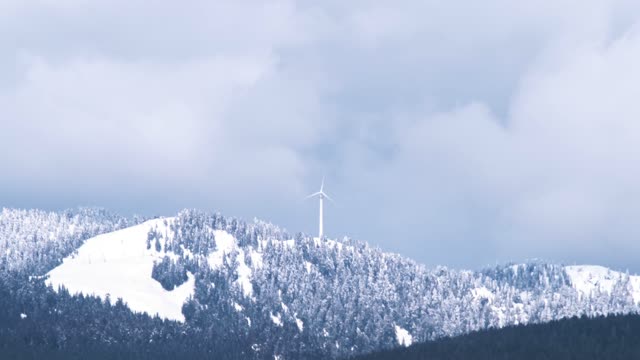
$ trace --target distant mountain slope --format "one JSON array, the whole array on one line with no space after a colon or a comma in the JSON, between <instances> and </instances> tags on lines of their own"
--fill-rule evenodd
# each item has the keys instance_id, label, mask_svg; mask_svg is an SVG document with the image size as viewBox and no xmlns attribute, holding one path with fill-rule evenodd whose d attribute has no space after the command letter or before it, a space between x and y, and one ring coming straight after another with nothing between
<instances>
[{"instance_id":1,"label":"distant mountain slope","mask_svg":"<svg viewBox=\"0 0 640 360\"><path fill-rule=\"evenodd\" d=\"M43 274L58 264L90 237L128 227L137 223L139 219L128 219L111 213L103 209L85 208L60 212L49 212L38 210L26 210L2 208L0 212L0 269L6 271L14 271L35 274Z\"/></svg>"},{"instance_id":2,"label":"distant mountain slope","mask_svg":"<svg viewBox=\"0 0 640 360\"><path fill-rule=\"evenodd\" d=\"M498 360L502 359L535 360L541 359L552 360L578 359L583 360L593 360L612 359L629 360L640 359L640 315L635 315L615 316L591 318L574 318L558 320L543 324L513 326L500 329L491 329L451 338L447 338L403 348L375 353L354 358L354 360L420 360L424 359L435 360Z\"/></svg>"},{"instance_id":3,"label":"distant mountain slope","mask_svg":"<svg viewBox=\"0 0 640 360\"><path fill-rule=\"evenodd\" d=\"M640 276L631 276L600 266L586 266L569 266L565 267L566 271L570 278L572 285L578 292L580 296L585 297L596 296L603 293L610 294L619 290L615 287L621 285L628 287L626 290L633 299L634 304L640 303Z\"/></svg>"},{"instance_id":4,"label":"distant mountain slope","mask_svg":"<svg viewBox=\"0 0 640 360\"><path fill-rule=\"evenodd\" d=\"M636 277L595 267L566 267L539 261L501 266L480 271L461 271L444 268L429 269L399 255L385 253L366 244L346 238L339 240L312 238L299 233L293 236L271 224L256 220L252 223L193 210L183 210L176 217L155 219L142 223L137 220L113 220L100 212L89 212L85 219L69 221L66 215L20 212L5 210L0 217L0 235L14 239L20 248L18 262L10 243L4 242L7 254L0 262L7 269L22 269L35 281L48 272L44 280L56 290L93 294L105 299L108 293L112 304L120 297L131 310L185 322L176 326L216 344L230 343L257 358L335 358L401 346L493 327L542 322L583 314L593 316L611 313L628 313L638 310ZM38 246L33 246L28 234L39 234ZM91 237L86 230L78 234L77 228L95 229Z\"/></svg>"}]
</instances>

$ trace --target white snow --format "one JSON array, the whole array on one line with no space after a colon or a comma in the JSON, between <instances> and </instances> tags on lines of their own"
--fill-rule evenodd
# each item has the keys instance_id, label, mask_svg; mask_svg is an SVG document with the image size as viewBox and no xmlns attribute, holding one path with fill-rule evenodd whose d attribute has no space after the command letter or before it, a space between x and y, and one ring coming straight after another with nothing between
<instances>
[{"instance_id":1,"label":"white snow","mask_svg":"<svg viewBox=\"0 0 640 360\"><path fill-rule=\"evenodd\" d=\"M120 297L133 312L142 312L172 320L185 321L181 310L184 303L194 292L195 282L193 274L188 273L188 281L171 291L165 290L151 275L154 262L169 254L162 252L156 252L152 243L151 249L147 249L146 244L149 229L157 229L160 234L169 233L168 226L175 220L172 218L159 218L138 225L89 239L78 249L76 254L64 259L62 264L49 272L49 279L45 282L56 290L62 285L68 289L70 293L81 293L105 298L108 294L113 303Z\"/></svg>"},{"instance_id":2,"label":"white snow","mask_svg":"<svg viewBox=\"0 0 640 360\"><path fill-rule=\"evenodd\" d=\"M243 307L239 304L235 302L233 302L233 306L236 311L239 312L243 311Z\"/></svg>"},{"instance_id":3,"label":"white snow","mask_svg":"<svg viewBox=\"0 0 640 360\"><path fill-rule=\"evenodd\" d=\"M306 261L305 260L305 264L306 272L309 273L311 272L312 264L310 262Z\"/></svg>"},{"instance_id":4,"label":"white snow","mask_svg":"<svg viewBox=\"0 0 640 360\"><path fill-rule=\"evenodd\" d=\"M483 286L483 287L476 288L471 290L474 299L486 299L492 301L493 301L495 296L490 290Z\"/></svg>"},{"instance_id":5,"label":"white snow","mask_svg":"<svg viewBox=\"0 0 640 360\"><path fill-rule=\"evenodd\" d=\"M597 289L602 292L610 294L615 284L624 274L601 266L587 265L579 265L577 266L566 266L565 269L570 278L573 287L583 296L588 296ZM632 294L633 298L636 303L640 303L640 276L634 275L630 275L630 282L633 289Z\"/></svg>"},{"instance_id":6,"label":"white snow","mask_svg":"<svg viewBox=\"0 0 640 360\"><path fill-rule=\"evenodd\" d=\"M324 238L322 239L317 238L319 237L314 237L313 240L315 246L317 247L325 245L326 246L331 249L337 248L339 252L341 252L345 246L342 242L336 240ZM347 246L347 249L353 249L353 247L351 246Z\"/></svg>"},{"instance_id":7,"label":"white snow","mask_svg":"<svg viewBox=\"0 0 640 360\"><path fill-rule=\"evenodd\" d=\"M511 264L511 268L516 275L517 275L520 267L520 265L516 264L512 265Z\"/></svg>"},{"instance_id":8,"label":"white snow","mask_svg":"<svg viewBox=\"0 0 640 360\"><path fill-rule=\"evenodd\" d=\"M505 327L507 318L506 317L506 312L507 310L505 306L501 306L497 307L492 305L491 307L491 311L496 315L498 319L497 324L499 328Z\"/></svg>"},{"instance_id":9,"label":"white snow","mask_svg":"<svg viewBox=\"0 0 640 360\"><path fill-rule=\"evenodd\" d=\"M247 266L245 260L245 255L244 250L238 248L238 256L237 258L238 262L238 266L236 270L238 275L238 282L242 288L243 292L246 297L251 297L253 293L253 286L251 280L252 273L252 269Z\"/></svg>"},{"instance_id":10,"label":"white snow","mask_svg":"<svg viewBox=\"0 0 640 360\"><path fill-rule=\"evenodd\" d=\"M399 326L395 325L395 328L396 338L398 342L401 346L403 346L407 347L411 345L413 341L412 335L405 329Z\"/></svg>"},{"instance_id":11,"label":"white snow","mask_svg":"<svg viewBox=\"0 0 640 360\"><path fill-rule=\"evenodd\" d=\"M225 257L235 251L237 254L237 258L238 265L236 269L238 276L237 282L241 288L245 297L251 297L253 294L253 285L251 281L252 273L252 269L246 265L245 256L245 251L239 247L235 238L230 234L225 231L219 230L215 230L214 233L216 244L216 250L210 253L207 258L209 265L213 270L223 266ZM252 258L252 262L256 261L254 264L262 265L262 259L261 254L257 254L249 253Z\"/></svg>"},{"instance_id":12,"label":"white snow","mask_svg":"<svg viewBox=\"0 0 640 360\"><path fill-rule=\"evenodd\" d=\"M600 266L566 266L566 270L575 289L581 293L587 295L598 288L604 292L611 292L612 289L619 276L618 272L614 272L607 268Z\"/></svg>"},{"instance_id":13,"label":"white snow","mask_svg":"<svg viewBox=\"0 0 640 360\"><path fill-rule=\"evenodd\" d=\"M295 320L297 326L300 332L302 332L304 328L304 324L302 320L296 317Z\"/></svg>"},{"instance_id":14,"label":"white snow","mask_svg":"<svg viewBox=\"0 0 640 360\"><path fill-rule=\"evenodd\" d=\"M21 313L20 316L21 319L26 319L27 317L28 316L24 313Z\"/></svg>"},{"instance_id":15,"label":"white snow","mask_svg":"<svg viewBox=\"0 0 640 360\"><path fill-rule=\"evenodd\" d=\"M180 245L181 249L182 249L184 258L188 259L192 259L195 258L193 253L188 249L186 248L182 245Z\"/></svg>"},{"instance_id":16,"label":"white snow","mask_svg":"<svg viewBox=\"0 0 640 360\"><path fill-rule=\"evenodd\" d=\"M262 253L260 253L256 251L253 249L251 249L250 252L250 256L253 268L260 268L263 266L263 262Z\"/></svg>"},{"instance_id":17,"label":"white snow","mask_svg":"<svg viewBox=\"0 0 640 360\"><path fill-rule=\"evenodd\" d=\"M216 246L216 251L211 252L208 256L207 260L211 268L215 269L221 267L223 264L224 257L232 252L237 247L235 238L230 234L225 231L219 230L215 230L214 234Z\"/></svg>"},{"instance_id":18,"label":"white snow","mask_svg":"<svg viewBox=\"0 0 640 360\"><path fill-rule=\"evenodd\" d=\"M273 315L273 313L270 313L271 318L273 323L278 326L282 327L283 325L280 313L276 314L278 315Z\"/></svg>"},{"instance_id":19,"label":"white snow","mask_svg":"<svg viewBox=\"0 0 640 360\"><path fill-rule=\"evenodd\" d=\"M343 248L343 244L335 240L333 240L327 239L326 241L327 245L331 248L333 248L337 247L340 252Z\"/></svg>"},{"instance_id":20,"label":"white snow","mask_svg":"<svg viewBox=\"0 0 640 360\"><path fill-rule=\"evenodd\" d=\"M267 246L269 242L268 240L258 240L259 249L262 250L266 249Z\"/></svg>"},{"instance_id":21,"label":"white snow","mask_svg":"<svg viewBox=\"0 0 640 360\"><path fill-rule=\"evenodd\" d=\"M636 304L640 303L640 276L631 276L630 279L631 284L633 289L633 293L632 294L634 301Z\"/></svg>"}]
</instances>

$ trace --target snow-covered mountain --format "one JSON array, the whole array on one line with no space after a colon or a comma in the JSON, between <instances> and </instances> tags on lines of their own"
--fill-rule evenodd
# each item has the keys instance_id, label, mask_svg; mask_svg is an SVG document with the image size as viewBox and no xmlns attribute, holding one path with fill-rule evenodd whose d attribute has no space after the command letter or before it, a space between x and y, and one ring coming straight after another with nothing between
<instances>
[{"instance_id":1,"label":"snow-covered mountain","mask_svg":"<svg viewBox=\"0 0 640 360\"><path fill-rule=\"evenodd\" d=\"M7 268L17 263L32 276L41 275L40 269L46 268L45 282L54 288L115 301L120 298L131 310L181 322L190 329L200 329L215 338L229 337L242 340L256 357L307 357L312 353L322 357L340 357L493 327L545 321L582 314L592 315L637 311L640 300L640 278L595 266L563 266L539 261L501 266L480 271L461 271L444 268L429 269L399 255L386 253L350 239L319 239L297 234L293 236L273 225L259 221L247 223L215 214L186 210L171 218L160 218L142 222L86 212L82 216L72 213L61 215L4 210L0 217L0 265Z\"/></svg>"},{"instance_id":2,"label":"snow-covered mountain","mask_svg":"<svg viewBox=\"0 0 640 360\"><path fill-rule=\"evenodd\" d=\"M603 293L610 294L614 291L614 287L621 282L627 281L626 278L628 275L628 281L629 291L633 299L633 302L637 304L640 303L640 276L634 275L630 275L612 270L602 266L584 265L579 266L566 266L565 269L570 278L572 285L582 297L589 297L599 293Z\"/></svg>"},{"instance_id":3,"label":"snow-covered mountain","mask_svg":"<svg viewBox=\"0 0 640 360\"><path fill-rule=\"evenodd\" d=\"M193 274L187 273L188 281L171 291L164 289L160 283L152 278L153 265L165 256L178 257L175 253L151 249L146 246L149 229L158 229L167 235L164 239L170 242L172 233L168 226L174 219L154 219L139 225L97 236L86 241L75 253L64 259L63 263L48 273L46 283L56 289L63 286L71 292L98 296L104 299L108 297L113 301L119 298L123 299L132 311L143 312L172 320L184 321L182 307L189 297L194 295L195 279ZM160 247L166 247L164 240Z\"/></svg>"}]
</instances>

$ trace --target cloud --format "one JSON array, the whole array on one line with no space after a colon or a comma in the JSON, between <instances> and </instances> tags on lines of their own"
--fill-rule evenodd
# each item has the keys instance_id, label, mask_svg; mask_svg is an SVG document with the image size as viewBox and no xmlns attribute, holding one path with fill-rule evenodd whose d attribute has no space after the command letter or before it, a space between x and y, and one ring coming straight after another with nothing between
<instances>
[{"instance_id":1,"label":"cloud","mask_svg":"<svg viewBox=\"0 0 640 360\"><path fill-rule=\"evenodd\" d=\"M575 261L607 262L621 266L633 266L634 254L639 248L634 214L638 213L640 173L635 165L640 161L640 154L636 149L640 134L640 105L635 101L633 89L640 80L635 64L640 57L640 34L633 28L611 41L588 41L572 44L572 48L552 49L523 76L510 104L508 117L502 119L481 103L471 103L452 110L421 116L397 129L395 155L387 166L368 176L381 180L374 186L391 190L383 198L379 216L383 219L401 217L394 226L404 223L413 225L396 236L411 238L416 230L424 234L423 257L436 264L441 257L458 258L453 262L462 265L471 261L478 264L538 257L568 262ZM409 247L388 231L389 243L408 253ZM441 253L461 249L479 248L479 252L455 251L453 255Z\"/></svg>"},{"instance_id":2,"label":"cloud","mask_svg":"<svg viewBox=\"0 0 640 360\"><path fill-rule=\"evenodd\" d=\"M7 205L58 208L79 205L103 205L123 212L168 213L189 205L250 218L257 215L296 230L315 231L316 206L298 201L323 175L338 204L327 208L327 230L333 235L346 233L430 264L475 267L502 261L541 257L559 261L603 263L621 268L633 265L633 254L637 252L635 218L640 171L636 170L640 112L635 97L640 54L639 5L634 1L598 0L587 3L571 0L525 4L494 0L481 3L413 1L399 3L278 1L218 3L195 1L182 5L136 1L69 1L7 2L0 4L0 163L2 170L0 200Z\"/></svg>"},{"instance_id":3,"label":"cloud","mask_svg":"<svg viewBox=\"0 0 640 360\"><path fill-rule=\"evenodd\" d=\"M145 2L92 3L79 1L43 2L37 5L14 4L9 9L4 26L16 41L6 36L8 46L0 52L8 54L10 66L5 71L15 83L0 93L3 115L1 148L6 157L3 162L7 175L2 182L10 191L27 193L43 184L64 200L82 191L81 202L98 203L105 199L90 193L146 193L145 199L162 196L174 197L185 206L198 198L214 202L221 197L212 188L226 189L231 193L247 192L258 193L273 189L298 189L304 171L298 150L315 137L315 119L308 114L319 114L316 95L278 63L277 47L303 40L303 31L296 31L300 19L289 1L268 2L255 6L214 4L199 2L183 8L159 4L151 10ZM173 193L186 187L202 189L208 195L195 194ZM38 24L27 29L25 23ZM206 201L194 202L203 207Z\"/></svg>"}]
</instances>

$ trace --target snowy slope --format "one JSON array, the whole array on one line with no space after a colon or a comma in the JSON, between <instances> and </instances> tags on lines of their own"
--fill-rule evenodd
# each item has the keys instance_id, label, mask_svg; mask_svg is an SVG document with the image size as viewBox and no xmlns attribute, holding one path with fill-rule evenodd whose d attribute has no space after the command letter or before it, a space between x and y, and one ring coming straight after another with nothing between
<instances>
[{"instance_id":1,"label":"snowy slope","mask_svg":"<svg viewBox=\"0 0 640 360\"><path fill-rule=\"evenodd\" d=\"M193 274L188 273L188 281L171 291L165 290L160 283L151 277L154 262L166 255L173 256L164 252L164 243L162 251L157 252L153 249L147 249L146 242L149 230L154 228L168 239L172 236L169 226L174 220L173 218L149 220L142 224L89 239L79 248L76 254L64 259L62 264L49 272L47 283L57 290L61 284L72 293L90 294L104 298L109 295L112 303L121 297L132 311L145 313L172 320L185 321L181 310L184 302L194 293L195 282Z\"/></svg>"},{"instance_id":2,"label":"snowy slope","mask_svg":"<svg viewBox=\"0 0 640 360\"><path fill-rule=\"evenodd\" d=\"M210 253L207 257L207 261L212 269L217 269L221 267L228 255L235 252L237 255L238 266L236 269L238 277L237 282L242 289L243 293L247 298L253 296L253 285L251 279L254 270L246 264L246 256L252 257L251 258L253 268L262 267L262 254L252 249L248 249L249 254L245 254L245 250L238 246L237 240L230 234L225 231L219 230L213 230L216 241L216 250Z\"/></svg>"},{"instance_id":3,"label":"snowy slope","mask_svg":"<svg viewBox=\"0 0 640 360\"><path fill-rule=\"evenodd\" d=\"M610 294L615 284L624 274L601 266L584 265L578 266L566 266L565 269L570 278L573 287L583 296L588 296L597 289L601 292ZM640 303L640 276L631 275L630 280L631 286L633 290L632 295L635 303Z\"/></svg>"}]
</instances>

